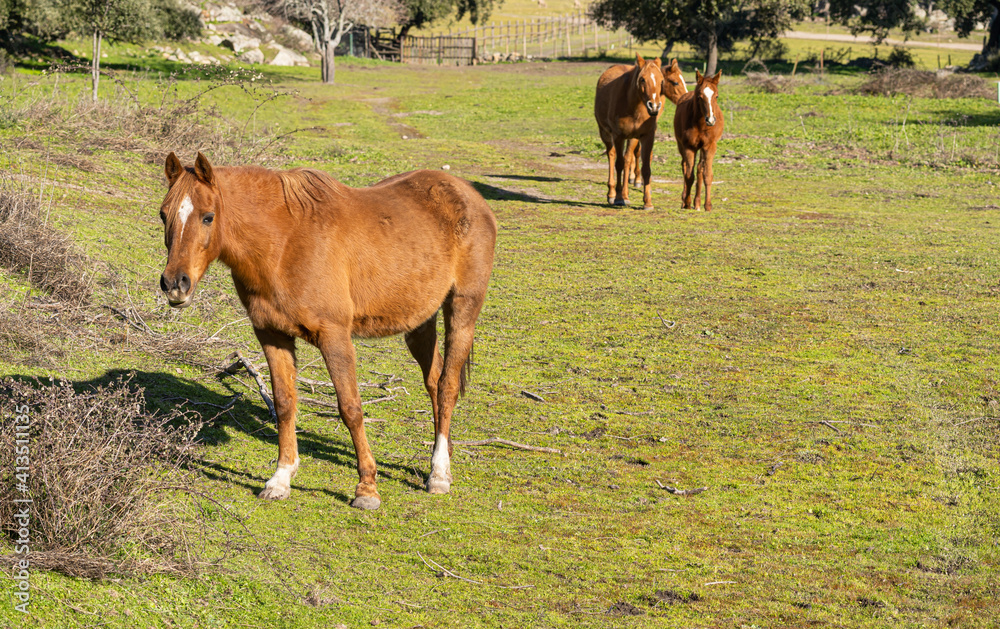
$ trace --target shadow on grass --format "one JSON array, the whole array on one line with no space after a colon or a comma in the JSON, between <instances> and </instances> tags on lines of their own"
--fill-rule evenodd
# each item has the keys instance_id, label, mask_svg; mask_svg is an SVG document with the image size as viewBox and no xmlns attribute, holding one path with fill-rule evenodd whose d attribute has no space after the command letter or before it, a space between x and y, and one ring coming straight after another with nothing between
<instances>
[{"instance_id":1,"label":"shadow on grass","mask_svg":"<svg viewBox=\"0 0 1000 629\"><path fill-rule=\"evenodd\" d=\"M517 201L538 204L551 204L571 206L607 207L607 203L597 203L568 199L561 199L539 196L524 191L510 190L484 183L472 181L472 185L486 200ZM545 177L537 180L546 181Z\"/></svg>"},{"instance_id":2,"label":"shadow on grass","mask_svg":"<svg viewBox=\"0 0 1000 629\"><path fill-rule=\"evenodd\" d=\"M143 387L146 410L163 412L177 407L198 414L206 423L197 437L208 448L228 443L231 438L225 428L240 432L272 447L272 453L246 466L254 470L272 467L277 457L277 433L268 411L255 391L249 391L234 378L227 375L215 376L227 393L221 394L194 380L177 377L168 373L136 370L121 370L115 369L90 380L70 381L76 392L85 392L100 387L116 386L120 381L127 381L131 387ZM299 452L356 473L357 461L352 444L299 428L297 435ZM247 489L255 497L272 473L266 470L262 476L215 461L201 460L198 467L209 479L227 483L235 483ZM424 485L412 481L414 470L408 466L378 461L379 475L421 491ZM293 490L312 493L321 492L348 505L353 497L327 488L302 486L292 481ZM48 379L22 375L11 375L12 379L43 386L49 385ZM235 395L241 395L231 406L225 408Z\"/></svg>"}]
</instances>

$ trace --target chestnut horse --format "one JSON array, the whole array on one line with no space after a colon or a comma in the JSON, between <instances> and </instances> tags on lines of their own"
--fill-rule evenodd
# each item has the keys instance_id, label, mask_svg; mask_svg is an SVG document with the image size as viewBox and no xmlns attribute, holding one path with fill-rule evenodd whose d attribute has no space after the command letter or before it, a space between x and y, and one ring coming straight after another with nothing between
<instances>
[{"instance_id":1,"label":"chestnut horse","mask_svg":"<svg viewBox=\"0 0 1000 629\"><path fill-rule=\"evenodd\" d=\"M723 133L724 121L723 114L717 103L718 85L721 75L721 70L712 77L705 76L696 70L696 86L694 91L684 95L677 104L674 120L674 132L682 162L684 181L683 206L686 210L691 208L691 185L695 183L694 207L698 208L702 183L705 188L705 211L711 211L711 194L710 189L713 177L712 164L718 141ZM695 158L700 151L700 159L695 173Z\"/></svg>"},{"instance_id":2,"label":"chestnut horse","mask_svg":"<svg viewBox=\"0 0 1000 629\"><path fill-rule=\"evenodd\" d=\"M673 59L670 64L661 69L663 76L661 95L675 105L688 90L677 60ZM634 139L629 141L629 147L626 153L626 171L629 175L629 183L633 184L640 181L640 144L638 140Z\"/></svg>"},{"instance_id":3,"label":"chestnut horse","mask_svg":"<svg viewBox=\"0 0 1000 629\"><path fill-rule=\"evenodd\" d=\"M632 138L639 139L643 159L642 174L644 187L643 198L645 209L652 209L649 161L655 137L657 116L661 107L661 90L663 81L659 57L648 63L637 53L635 66L617 65L606 70L598 80L595 98L595 114L601 138L605 145L609 166L607 202L617 205L628 205L628 187L625 181L625 163L626 143Z\"/></svg>"},{"instance_id":4,"label":"chestnut horse","mask_svg":"<svg viewBox=\"0 0 1000 629\"><path fill-rule=\"evenodd\" d=\"M450 492L450 423L458 395L464 388L463 370L472 350L475 322L482 307L493 263L497 223L488 205L468 182L440 172L418 171L394 176L369 188L353 189L316 170L301 168L279 172L254 166L214 168L200 152L193 167L184 167L172 152L164 164L169 190L160 210L168 256L160 285L172 307L191 305L198 282L212 261L218 259L231 269L232 278L269 365L277 417L278 469L258 497L282 500L290 496L290 482L299 467L295 430L296 394L295 338L301 338L320 349L336 391L340 416L349 430L356 453L359 478L352 507L375 510L382 503L376 487L376 466L366 437L356 377L352 336L375 337L404 333L407 346L422 369L425 386L431 398L436 435L427 490L433 494ZM438 309L444 312L444 359L438 351L436 323Z\"/></svg>"}]
</instances>

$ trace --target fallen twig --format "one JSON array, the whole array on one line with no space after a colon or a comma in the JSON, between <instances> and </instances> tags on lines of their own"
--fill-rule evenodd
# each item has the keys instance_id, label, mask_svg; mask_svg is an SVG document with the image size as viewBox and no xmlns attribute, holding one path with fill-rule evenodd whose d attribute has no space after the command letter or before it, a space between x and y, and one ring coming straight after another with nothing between
<instances>
[{"instance_id":1,"label":"fallen twig","mask_svg":"<svg viewBox=\"0 0 1000 629\"><path fill-rule=\"evenodd\" d=\"M562 453L559 449L547 447L533 446L524 444L496 437L492 437L487 439L480 440L451 441L452 445L474 446L478 446L494 444L501 444L520 449L542 452L553 453ZM424 441L423 445L434 445L434 442Z\"/></svg>"},{"instance_id":2,"label":"fallen twig","mask_svg":"<svg viewBox=\"0 0 1000 629\"><path fill-rule=\"evenodd\" d=\"M266 386L262 378L249 359L242 355L241 351L236 351L227 358L227 360L235 360L235 362L224 370L226 373L235 373L238 369L238 365L242 365L254 379L258 386L259 392L269 411L272 420L277 424L277 417L275 408Z\"/></svg>"},{"instance_id":3,"label":"fallen twig","mask_svg":"<svg viewBox=\"0 0 1000 629\"><path fill-rule=\"evenodd\" d=\"M546 400L540 396L534 393L530 392L526 390L522 390L521 393L524 396L532 400L540 402L545 402Z\"/></svg>"},{"instance_id":4,"label":"fallen twig","mask_svg":"<svg viewBox=\"0 0 1000 629\"><path fill-rule=\"evenodd\" d=\"M833 430L838 433L842 432L831 423L828 421L824 420L819 422L821 424Z\"/></svg>"},{"instance_id":5,"label":"fallen twig","mask_svg":"<svg viewBox=\"0 0 1000 629\"><path fill-rule=\"evenodd\" d=\"M690 496L698 494L708 490L710 487L703 487L684 490L662 484L659 480L654 479L658 486L672 494L682 496Z\"/></svg>"},{"instance_id":6,"label":"fallen twig","mask_svg":"<svg viewBox=\"0 0 1000 629\"><path fill-rule=\"evenodd\" d=\"M418 550L417 554L428 567L432 569L436 568L446 575L459 580L478 585L488 585L494 587L505 589L522 589L533 588L533 585L526 585L514 586L498 585L485 583L466 578L456 574L445 568L436 562L424 558Z\"/></svg>"},{"instance_id":7,"label":"fallen twig","mask_svg":"<svg viewBox=\"0 0 1000 629\"><path fill-rule=\"evenodd\" d=\"M657 316L660 320L663 325L666 329L672 329L677 324L674 320L669 322L665 321L658 311L656 311Z\"/></svg>"}]
</instances>

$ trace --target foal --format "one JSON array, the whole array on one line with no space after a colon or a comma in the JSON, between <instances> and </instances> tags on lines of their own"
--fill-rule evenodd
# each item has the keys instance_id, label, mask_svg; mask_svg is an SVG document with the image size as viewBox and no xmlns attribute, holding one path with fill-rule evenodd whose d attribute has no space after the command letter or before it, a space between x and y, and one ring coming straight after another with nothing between
<instances>
[{"instance_id":1,"label":"foal","mask_svg":"<svg viewBox=\"0 0 1000 629\"><path fill-rule=\"evenodd\" d=\"M643 197L644 209L652 209L649 162L655 136L657 117L661 108L661 92L663 80L659 57L648 63L637 53L635 66L617 65L606 70L598 80L595 97L595 116L608 157L609 169L607 200L615 205L628 205L628 187L625 181L625 154L627 141L634 138L640 141L643 161L642 172L644 188Z\"/></svg>"},{"instance_id":2,"label":"foal","mask_svg":"<svg viewBox=\"0 0 1000 629\"><path fill-rule=\"evenodd\" d=\"M686 210L691 208L691 185L695 183L694 207L698 208L702 183L705 188L705 211L711 211L711 196L710 189L713 177L712 164L718 141L722 136L724 124L723 114L717 103L718 85L721 74L721 70L712 77L705 76L696 70L697 83L695 90L682 96L677 104L674 120L674 131L682 163L684 181L683 206ZM695 173L695 157L700 151L700 159Z\"/></svg>"},{"instance_id":3,"label":"foal","mask_svg":"<svg viewBox=\"0 0 1000 629\"><path fill-rule=\"evenodd\" d=\"M687 87L677 60L673 59L669 65L661 69L663 76L661 95L672 103L676 105L681 97L688 92ZM629 147L626 153L626 164L625 169L629 176L629 183L633 184L640 181L640 144L638 140L634 139L629 141Z\"/></svg>"},{"instance_id":4,"label":"foal","mask_svg":"<svg viewBox=\"0 0 1000 629\"><path fill-rule=\"evenodd\" d=\"M299 467L295 430L296 394L295 339L301 338L320 349L336 391L339 413L349 430L357 456L359 480L351 506L375 510L382 503L376 487L376 466L366 437L356 377L352 336L375 337L404 333L407 346L419 364L432 405L436 436L427 488L430 493L450 492L450 421L457 398L464 385L463 371L472 350L475 323L483 303L493 263L497 223L488 205L468 182L440 172L418 171L394 176L369 188L351 189L321 172L302 168L279 172L253 166L214 168L200 152L193 167L183 167L173 152L166 160L165 173L170 187L160 211L169 258L160 285L172 307L190 306L199 280L216 257L231 269L232 279L269 364L277 418L278 468L258 497L282 500L290 496L290 482ZM444 359L437 348L436 317L443 310L445 332Z\"/></svg>"}]
</instances>

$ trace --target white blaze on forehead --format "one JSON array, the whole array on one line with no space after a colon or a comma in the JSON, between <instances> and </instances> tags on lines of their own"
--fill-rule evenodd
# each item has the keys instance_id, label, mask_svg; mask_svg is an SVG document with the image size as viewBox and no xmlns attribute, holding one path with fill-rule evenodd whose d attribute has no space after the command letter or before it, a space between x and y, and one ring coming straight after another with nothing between
<instances>
[{"instance_id":1,"label":"white blaze on forehead","mask_svg":"<svg viewBox=\"0 0 1000 629\"><path fill-rule=\"evenodd\" d=\"M656 80L655 75L651 75L651 79L653 87L656 88Z\"/></svg>"},{"instance_id":2,"label":"white blaze on forehead","mask_svg":"<svg viewBox=\"0 0 1000 629\"><path fill-rule=\"evenodd\" d=\"M711 102L712 96L715 94L711 87L703 87L703 92L709 112L709 116L714 117L714 112L712 111Z\"/></svg>"},{"instance_id":3,"label":"white blaze on forehead","mask_svg":"<svg viewBox=\"0 0 1000 629\"><path fill-rule=\"evenodd\" d=\"M181 231L181 237L182 237L185 225L190 215L194 210L192 200L191 202L190 196L185 196L178 209L178 215L181 221L182 228Z\"/></svg>"}]
</instances>

